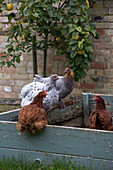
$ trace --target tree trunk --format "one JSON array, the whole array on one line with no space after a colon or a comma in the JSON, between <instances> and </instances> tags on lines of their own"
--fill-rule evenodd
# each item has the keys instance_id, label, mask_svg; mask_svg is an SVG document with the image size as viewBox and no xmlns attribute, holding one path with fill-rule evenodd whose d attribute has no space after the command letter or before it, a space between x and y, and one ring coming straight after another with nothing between
<instances>
[{"instance_id":1,"label":"tree trunk","mask_svg":"<svg viewBox=\"0 0 113 170\"><path fill-rule=\"evenodd\" d=\"M36 44L36 36L35 34L32 38L32 47L33 61L33 73L34 75L37 74L37 57Z\"/></svg>"},{"instance_id":2,"label":"tree trunk","mask_svg":"<svg viewBox=\"0 0 113 170\"><path fill-rule=\"evenodd\" d=\"M44 77L46 77L46 73L47 63L47 49L45 49L44 52L44 69L43 67L44 73Z\"/></svg>"},{"instance_id":3,"label":"tree trunk","mask_svg":"<svg viewBox=\"0 0 113 170\"><path fill-rule=\"evenodd\" d=\"M46 77L46 73L47 63L47 48L45 48L44 53L44 63L43 72L44 70L43 75L45 77ZM46 45L48 40L48 35L45 35L45 39Z\"/></svg>"}]
</instances>

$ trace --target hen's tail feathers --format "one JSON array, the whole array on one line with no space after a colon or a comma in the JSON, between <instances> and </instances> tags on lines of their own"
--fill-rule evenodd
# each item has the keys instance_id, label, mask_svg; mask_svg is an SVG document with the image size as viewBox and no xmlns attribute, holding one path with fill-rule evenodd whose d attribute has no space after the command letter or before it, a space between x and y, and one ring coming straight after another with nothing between
<instances>
[{"instance_id":1,"label":"hen's tail feathers","mask_svg":"<svg viewBox=\"0 0 113 170\"><path fill-rule=\"evenodd\" d=\"M28 135L29 133L36 134L37 131L41 131L48 123L46 120L42 120L38 122L35 122L34 126L31 125L30 127L30 125L23 127L18 121L16 127L19 131L21 133L23 133L24 130Z\"/></svg>"},{"instance_id":2,"label":"hen's tail feathers","mask_svg":"<svg viewBox=\"0 0 113 170\"><path fill-rule=\"evenodd\" d=\"M46 120L41 121L43 120L39 121L40 122L35 122L35 126L37 131L40 131L48 124Z\"/></svg>"},{"instance_id":3,"label":"hen's tail feathers","mask_svg":"<svg viewBox=\"0 0 113 170\"><path fill-rule=\"evenodd\" d=\"M109 131L113 131L113 126L109 126L108 129Z\"/></svg>"},{"instance_id":4,"label":"hen's tail feathers","mask_svg":"<svg viewBox=\"0 0 113 170\"><path fill-rule=\"evenodd\" d=\"M35 76L33 80L34 82L38 81L41 82L42 77L39 75L35 74Z\"/></svg>"},{"instance_id":5,"label":"hen's tail feathers","mask_svg":"<svg viewBox=\"0 0 113 170\"><path fill-rule=\"evenodd\" d=\"M18 129L21 134L25 129L26 128L22 127L22 126L18 121L16 127Z\"/></svg>"}]
</instances>

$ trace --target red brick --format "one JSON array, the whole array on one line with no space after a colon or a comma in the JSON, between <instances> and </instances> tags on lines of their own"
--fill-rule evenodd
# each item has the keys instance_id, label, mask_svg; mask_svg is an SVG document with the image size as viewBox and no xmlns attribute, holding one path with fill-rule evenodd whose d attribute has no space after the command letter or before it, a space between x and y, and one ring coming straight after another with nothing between
<instances>
[{"instance_id":1,"label":"red brick","mask_svg":"<svg viewBox=\"0 0 113 170\"><path fill-rule=\"evenodd\" d=\"M14 80L10 80L12 79L8 80L0 80L0 85L4 85L13 86L14 84Z\"/></svg>"},{"instance_id":2,"label":"red brick","mask_svg":"<svg viewBox=\"0 0 113 170\"><path fill-rule=\"evenodd\" d=\"M77 88L78 86L78 82L74 82L74 88Z\"/></svg>"},{"instance_id":3,"label":"red brick","mask_svg":"<svg viewBox=\"0 0 113 170\"><path fill-rule=\"evenodd\" d=\"M100 35L104 35L105 33L104 29L97 29L97 33Z\"/></svg>"},{"instance_id":4,"label":"red brick","mask_svg":"<svg viewBox=\"0 0 113 170\"><path fill-rule=\"evenodd\" d=\"M13 92L18 93L20 93L22 88L22 87L15 86L14 88L13 86Z\"/></svg>"},{"instance_id":5,"label":"red brick","mask_svg":"<svg viewBox=\"0 0 113 170\"><path fill-rule=\"evenodd\" d=\"M0 17L0 23L8 23L8 17ZM11 22L14 23L15 21L13 18Z\"/></svg>"},{"instance_id":6,"label":"red brick","mask_svg":"<svg viewBox=\"0 0 113 170\"><path fill-rule=\"evenodd\" d=\"M94 89L95 87L95 83L86 83L80 82L80 88L89 89Z\"/></svg>"},{"instance_id":7,"label":"red brick","mask_svg":"<svg viewBox=\"0 0 113 170\"><path fill-rule=\"evenodd\" d=\"M4 66L1 70L0 68L0 73L15 73L16 69L13 67L8 67Z\"/></svg>"},{"instance_id":8,"label":"red brick","mask_svg":"<svg viewBox=\"0 0 113 170\"><path fill-rule=\"evenodd\" d=\"M90 64L90 68L93 69L107 69L108 68L108 64L104 63L97 62L93 62L91 63Z\"/></svg>"},{"instance_id":9,"label":"red brick","mask_svg":"<svg viewBox=\"0 0 113 170\"><path fill-rule=\"evenodd\" d=\"M100 44L96 45L96 49L105 49L105 43L101 43L103 42L99 43Z\"/></svg>"},{"instance_id":10,"label":"red brick","mask_svg":"<svg viewBox=\"0 0 113 170\"><path fill-rule=\"evenodd\" d=\"M28 80L29 79L29 75L27 74L12 74L12 79L15 80Z\"/></svg>"},{"instance_id":11,"label":"red brick","mask_svg":"<svg viewBox=\"0 0 113 170\"><path fill-rule=\"evenodd\" d=\"M110 55L113 55L113 50L111 50L110 53Z\"/></svg>"},{"instance_id":12,"label":"red brick","mask_svg":"<svg viewBox=\"0 0 113 170\"><path fill-rule=\"evenodd\" d=\"M3 89L3 86L0 86L0 93Z\"/></svg>"},{"instance_id":13,"label":"red brick","mask_svg":"<svg viewBox=\"0 0 113 170\"><path fill-rule=\"evenodd\" d=\"M9 93L1 92L0 94L0 98L17 98L18 95L16 95L18 94L13 92Z\"/></svg>"},{"instance_id":14,"label":"red brick","mask_svg":"<svg viewBox=\"0 0 113 170\"><path fill-rule=\"evenodd\" d=\"M64 57L66 56L50 56L50 60L55 61L66 61L68 60Z\"/></svg>"}]
</instances>

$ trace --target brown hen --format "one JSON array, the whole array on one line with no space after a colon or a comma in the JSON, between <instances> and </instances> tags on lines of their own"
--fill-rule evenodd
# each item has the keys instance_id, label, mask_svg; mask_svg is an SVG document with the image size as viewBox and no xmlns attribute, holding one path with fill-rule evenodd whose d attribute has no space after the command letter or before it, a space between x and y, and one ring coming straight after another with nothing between
<instances>
[{"instance_id":1,"label":"brown hen","mask_svg":"<svg viewBox=\"0 0 113 170\"><path fill-rule=\"evenodd\" d=\"M105 103L103 98L102 98L98 95L97 95L92 99L94 99L96 103L96 107L92 113L91 114L89 118L89 128L92 129L108 130L112 130L110 129L112 126L112 117L108 111L106 109Z\"/></svg>"},{"instance_id":2,"label":"brown hen","mask_svg":"<svg viewBox=\"0 0 113 170\"><path fill-rule=\"evenodd\" d=\"M47 94L45 90L42 91L36 95L32 103L21 108L19 111L17 126L16 126L18 130L22 133L24 130L26 133L30 133L30 132L34 134L38 131L41 131L45 126L45 125L49 124L47 122L47 115L45 109L43 105L43 98L45 98Z\"/></svg>"}]
</instances>

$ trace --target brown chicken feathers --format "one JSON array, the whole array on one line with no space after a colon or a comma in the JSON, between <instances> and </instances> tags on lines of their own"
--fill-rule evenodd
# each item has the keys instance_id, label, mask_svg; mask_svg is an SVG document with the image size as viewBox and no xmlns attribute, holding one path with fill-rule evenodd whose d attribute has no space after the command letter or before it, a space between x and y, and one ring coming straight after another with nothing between
<instances>
[{"instance_id":1,"label":"brown chicken feathers","mask_svg":"<svg viewBox=\"0 0 113 170\"><path fill-rule=\"evenodd\" d=\"M105 103L103 98L102 98L98 95L96 95L93 99L95 100L96 104L96 108L94 110L91 114L89 118L89 128L92 129L108 130L112 130L112 117L108 111L106 109Z\"/></svg>"},{"instance_id":2,"label":"brown chicken feathers","mask_svg":"<svg viewBox=\"0 0 113 170\"><path fill-rule=\"evenodd\" d=\"M47 115L45 109L43 105L43 98L45 98L47 94L45 90L41 91L38 95L36 95L32 103L21 108L19 111L17 126L16 126L18 130L22 133L24 130L27 133L31 133L35 134L37 131L41 131L45 126L45 125L49 124L47 122Z\"/></svg>"}]
</instances>

